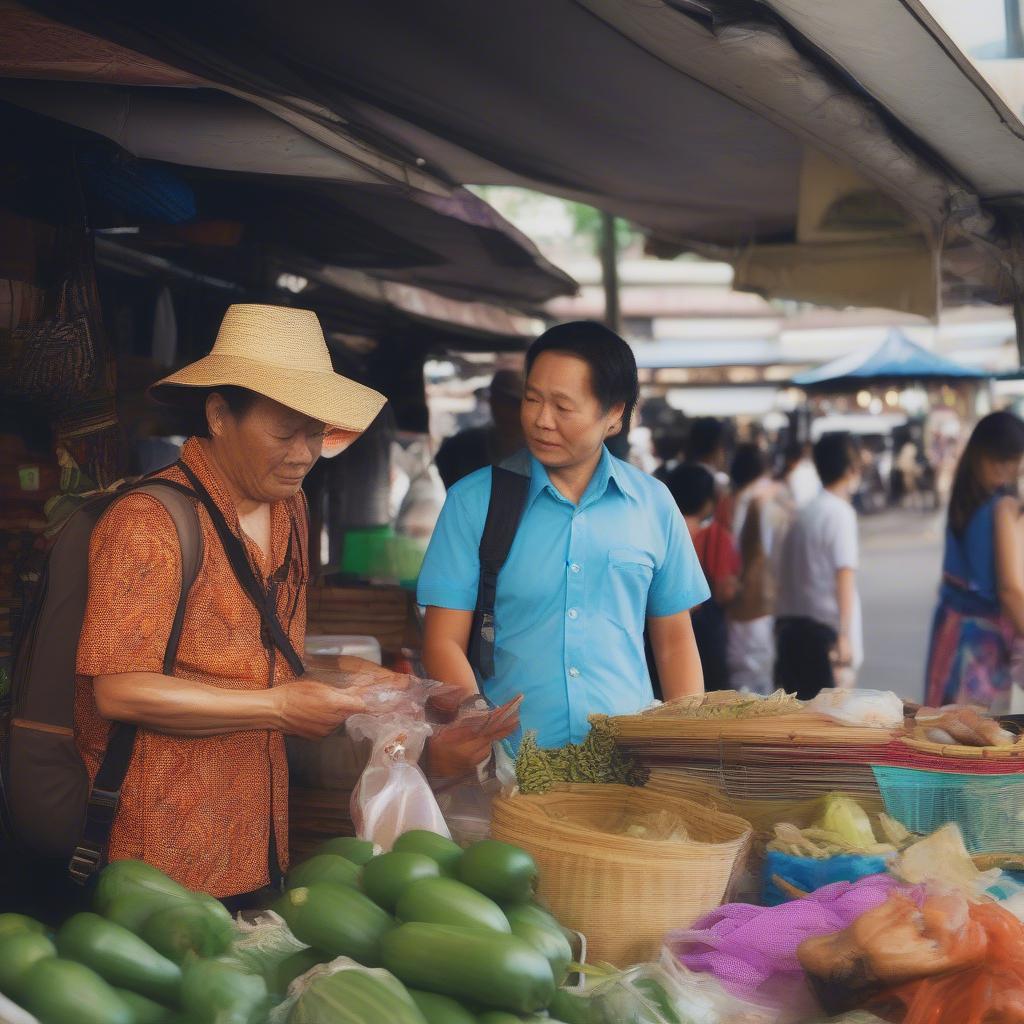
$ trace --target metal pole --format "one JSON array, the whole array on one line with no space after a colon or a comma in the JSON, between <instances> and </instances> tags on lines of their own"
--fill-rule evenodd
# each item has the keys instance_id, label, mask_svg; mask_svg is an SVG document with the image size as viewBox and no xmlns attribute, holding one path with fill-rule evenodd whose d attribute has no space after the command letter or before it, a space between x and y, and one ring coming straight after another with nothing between
<instances>
[{"instance_id":1,"label":"metal pole","mask_svg":"<svg viewBox=\"0 0 1024 1024\"><path fill-rule=\"evenodd\" d=\"M1024 297L1019 296L1015 298L1013 306L1016 335L1016 343L1018 355L1018 363L1020 367L1024 368Z\"/></svg>"},{"instance_id":2,"label":"metal pole","mask_svg":"<svg viewBox=\"0 0 1024 1024\"><path fill-rule=\"evenodd\" d=\"M1019 58L1024 57L1024 25L1022 25L1020 0L1004 0L1005 28L1006 33L1007 57L1012 58Z\"/></svg>"},{"instance_id":3,"label":"metal pole","mask_svg":"<svg viewBox=\"0 0 1024 1024\"><path fill-rule=\"evenodd\" d=\"M600 253L602 269L602 278L605 296L605 320L608 327L621 335L621 316L619 283L617 258L616 219L612 214L601 211L601 236Z\"/></svg>"}]
</instances>

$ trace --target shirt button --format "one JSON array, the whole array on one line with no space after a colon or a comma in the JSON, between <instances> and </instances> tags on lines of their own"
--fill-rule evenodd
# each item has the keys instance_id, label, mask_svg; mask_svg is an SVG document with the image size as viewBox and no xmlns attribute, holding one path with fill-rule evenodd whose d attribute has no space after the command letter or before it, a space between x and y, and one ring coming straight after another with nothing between
<instances>
[{"instance_id":1,"label":"shirt button","mask_svg":"<svg viewBox=\"0 0 1024 1024\"><path fill-rule=\"evenodd\" d=\"M578 618L579 613L577 609L573 608L568 610L568 618L574 620Z\"/></svg>"},{"instance_id":2,"label":"shirt button","mask_svg":"<svg viewBox=\"0 0 1024 1024\"><path fill-rule=\"evenodd\" d=\"M570 568L571 572L578 575L581 571L581 566L577 563L571 563Z\"/></svg>"},{"instance_id":3,"label":"shirt button","mask_svg":"<svg viewBox=\"0 0 1024 1024\"><path fill-rule=\"evenodd\" d=\"M580 670L574 666L569 668L569 672L568 673L571 678L577 678L580 674Z\"/></svg>"}]
</instances>

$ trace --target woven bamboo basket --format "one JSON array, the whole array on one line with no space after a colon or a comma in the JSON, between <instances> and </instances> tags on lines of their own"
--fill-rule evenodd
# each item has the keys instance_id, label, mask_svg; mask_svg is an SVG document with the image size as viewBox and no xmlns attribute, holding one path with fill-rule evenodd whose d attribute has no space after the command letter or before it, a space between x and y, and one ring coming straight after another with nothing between
<instances>
[{"instance_id":1,"label":"woven bamboo basket","mask_svg":"<svg viewBox=\"0 0 1024 1024\"><path fill-rule=\"evenodd\" d=\"M745 857L752 830L746 821L670 795L619 785L564 785L546 794L495 799L491 835L529 850L540 868L539 895L563 924L586 935L589 958L623 967L657 958L666 931L687 926L722 903L735 870ZM650 841L618 833L626 819L667 810L680 818L690 838L684 841Z\"/></svg>"}]
</instances>

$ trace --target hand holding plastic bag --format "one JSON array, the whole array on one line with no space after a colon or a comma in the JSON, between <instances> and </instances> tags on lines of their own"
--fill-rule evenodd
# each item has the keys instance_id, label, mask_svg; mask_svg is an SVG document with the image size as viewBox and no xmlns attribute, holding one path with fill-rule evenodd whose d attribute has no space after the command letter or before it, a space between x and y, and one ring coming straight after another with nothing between
<instances>
[{"instance_id":1,"label":"hand holding plastic bag","mask_svg":"<svg viewBox=\"0 0 1024 1024\"><path fill-rule=\"evenodd\" d=\"M376 715L358 715L348 719L347 730L353 740L369 739L373 744L371 756L351 797L351 813L358 837L378 843L385 851L390 851L396 839L410 829L423 829L450 838L450 833L426 778L417 764L432 730L429 724L401 714Z\"/></svg>"},{"instance_id":2,"label":"hand holding plastic bag","mask_svg":"<svg viewBox=\"0 0 1024 1024\"><path fill-rule=\"evenodd\" d=\"M501 707L492 710L481 697L479 706L463 707L451 723L436 727L428 748L428 772L436 785L447 786L462 779L475 775L477 767L489 759L493 745L514 733L519 725L518 711L523 699L519 696Z\"/></svg>"}]
</instances>

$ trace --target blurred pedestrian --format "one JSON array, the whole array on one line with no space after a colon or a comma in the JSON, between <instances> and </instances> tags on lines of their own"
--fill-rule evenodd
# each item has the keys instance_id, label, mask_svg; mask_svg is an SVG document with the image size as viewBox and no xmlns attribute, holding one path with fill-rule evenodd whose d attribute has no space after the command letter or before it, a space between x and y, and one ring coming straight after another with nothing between
<instances>
[{"instance_id":1,"label":"blurred pedestrian","mask_svg":"<svg viewBox=\"0 0 1024 1024\"><path fill-rule=\"evenodd\" d=\"M703 467L711 474L714 482L716 498L720 498L727 493L729 486L729 477L725 470L727 463L727 435L725 425L721 420L713 417L699 417L692 422L686 446L686 461Z\"/></svg>"},{"instance_id":2,"label":"blurred pedestrian","mask_svg":"<svg viewBox=\"0 0 1024 1024\"><path fill-rule=\"evenodd\" d=\"M520 409L523 392L523 378L519 372L511 369L499 369L494 373L489 390L489 402L492 422L488 425L471 427L448 438L442 443L435 458L435 463L446 489L450 489L454 483L478 469L498 463L525 446L520 419Z\"/></svg>"},{"instance_id":3,"label":"blurred pedestrian","mask_svg":"<svg viewBox=\"0 0 1024 1024\"><path fill-rule=\"evenodd\" d=\"M1020 516L1017 482L1024 456L1024 422L1008 412L997 412L983 418L976 426L958 463L950 496L941 587L932 630L926 679L926 702L933 707L951 703L979 704L997 711L1008 711L1011 687L1010 666L1014 637L1024 635L1024 557L1018 527Z\"/></svg>"},{"instance_id":4,"label":"blurred pedestrian","mask_svg":"<svg viewBox=\"0 0 1024 1024\"><path fill-rule=\"evenodd\" d=\"M838 685L853 685L857 669L864 658L860 601L855 584L858 564L858 528L851 498L859 486L860 460L858 451L848 434L827 434L818 441L813 450L814 461L824 490L801 511L784 539L780 560L777 600L775 683L803 699L811 699L823 688Z\"/></svg>"},{"instance_id":5,"label":"blurred pedestrian","mask_svg":"<svg viewBox=\"0 0 1024 1024\"><path fill-rule=\"evenodd\" d=\"M775 484L768 475L768 462L763 452L754 444L742 444L737 447L730 469L733 496L732 533L738 544L741 566L738 593L727 610L728 630L727 661L731 688L767 695L772 689L774 653L773 616L776 585L773 551L780 530L787 521L774 499Z\"/></svg>"},{"instance_id":6,"label":"blurred pedestrian","mask_svg":"<svg viewBox=\"0 0 1024 1024\"><path fill-rule=\"evenodd\" d=\"M728 632L725 610L736 596L740 563L734 540L728 530L713 518L715 506L715 480L705 467L685 462L669 473L665 482L686 522L697 556L711 591L711 597L690 613L704 674L705 690L721 690L729 688L727 657Z\"/></svg>"},{"instance_id":7,"label":"blurred pedestrian","mask_svg":"<svg viewBox=\"0 0 1024 1024\"><path fill-rule=\"evenodd\" d=\"M810 445L804 442L791 442L787 447L784 454L784 466L782 478L795 509L799 510L811 502L821 492L821 482L812 460Z\"/></svg>"}]
</instances>

